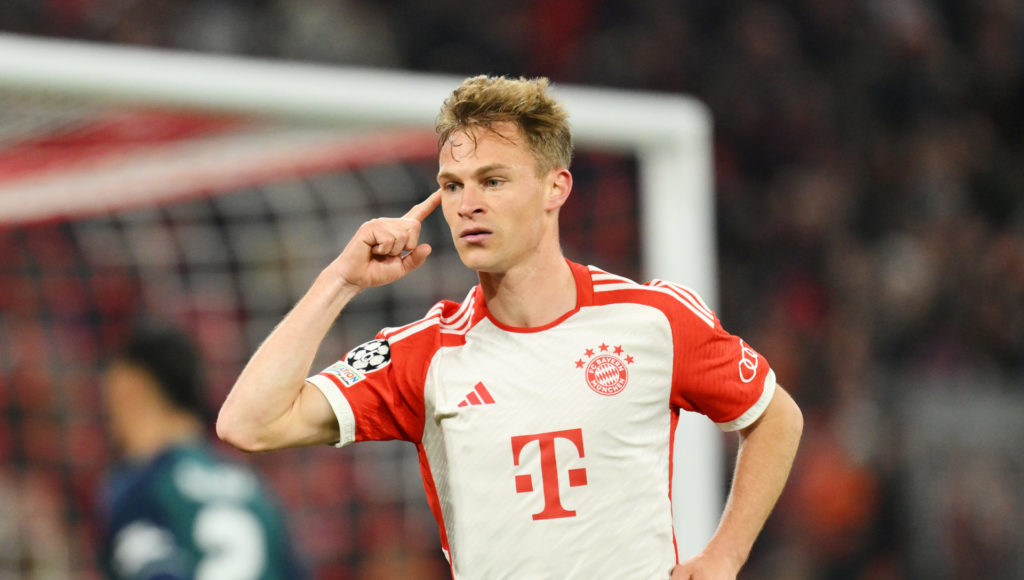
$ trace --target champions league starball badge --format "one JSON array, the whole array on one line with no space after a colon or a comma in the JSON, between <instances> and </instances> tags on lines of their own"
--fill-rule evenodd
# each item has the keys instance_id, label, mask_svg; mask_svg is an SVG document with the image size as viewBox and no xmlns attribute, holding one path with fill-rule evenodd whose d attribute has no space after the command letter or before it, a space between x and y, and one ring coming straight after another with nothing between
<instances>
[{"instance_id":1,"label":"champions league starball badge","mask_svg":"<svg viewBox=\"0 0 1024 580\"><path fill-rule=\"evenodd\" d=\"M348 365L357 370L364 373L372 372L380 369L388 365L390 361L390 344L385 339L375 339L364 343L350 351L345 360Z\"/></svg>"},{"instance_id":2,"label":"champions league starball badge","mask_svg":"<svg viewBox=\"0 0 1024 580\"><path fill-rule=\"evenodd\" d=\"M623 391L627 385L629 377L627 365L635 363L635 358L625 352L621 345L612 347L602 342L599 346L586 349L582 357L575 361L576 368L584 369L584 376L588 387L596 393L607 396L615 395Z\"/></svg>"}]
</instances>

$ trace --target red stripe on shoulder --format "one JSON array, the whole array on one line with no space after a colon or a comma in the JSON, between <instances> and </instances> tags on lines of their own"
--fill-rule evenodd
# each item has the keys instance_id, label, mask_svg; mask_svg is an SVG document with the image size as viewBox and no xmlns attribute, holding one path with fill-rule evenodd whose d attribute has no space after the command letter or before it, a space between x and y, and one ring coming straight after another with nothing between
<instances>
[{"instance_id":1,"label":"red stripe on shoulder","mask_svg":"<svg viewBox=\"0 0 1024 580\"><path fill-rule=\"evenodd\" d=\"M653 280L648 284L653 287L666 289L670 292L685 305L703 318L706 319L714 320L715 316L712 310L695 291L687 287L677 284L660 280Z\"/></svg>"},{"instance_id":2,"label":"red stripe on shoulder","mask_svg":"<svg viewBox=\"0 0 1024 580\"><path fill-rule=\"evenodd\" d=\"M656 307L669 297L671 304L681 305L705 324L712 328L716 327L716 318L713 312L693 291L681 286L659 280L653 280L644 284L639 284L631 280L592 268L594 284L595 303L602 304L625 301L648 304Z\"/></svg>"},{"instance_id":3,"label":"red stripe on shoulder","mask_svg":"<svg viewBox=\"0 0 1024 580\"><path fill-rule=\"evenodd\" d=\"M424 317L418 320L399 327L390 327L382 329L377 336L380 338L384 338L391 342L395 342L429 327L439 324L439 319L445 308L447 301L443 301L436 304L428 311Z\"/></svg>"},{"instance_id":4,"label":"red stripe on shoulder","mask_svg":"<svg viewBox=\"0 0 1024 580\"><path fill-rule=\"evenodd\" d=\"M393 344L424 332L433 332L442 334L442 340L446 345L452 342L452 336L463 337L482 316L482 311L476 307L476 286L462 303L444 300L435 304L423 318L403 326L386 328L381 330L377 337L386 339ZM456 338L455 343L459 342L465 338Z\"/></svg>"}]
</instances>

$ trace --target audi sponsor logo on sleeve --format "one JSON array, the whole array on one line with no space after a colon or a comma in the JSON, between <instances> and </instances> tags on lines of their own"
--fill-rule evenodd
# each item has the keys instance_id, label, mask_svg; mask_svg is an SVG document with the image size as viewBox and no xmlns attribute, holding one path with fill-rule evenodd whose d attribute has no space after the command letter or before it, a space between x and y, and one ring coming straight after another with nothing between
<instances>
[{"instance_id":1,"label":"audi sponsor logo on sleeve","mask_svg":"<svg viewBox=\"0 0 1024 580\"><path fill-rule=\"evenodd\" d=\"M749 383L756 377L757 373L759 356L757 352L750 347L740 338L741 357L738 364L740 380L744 383Z\"/></svg>"}]
</instances>

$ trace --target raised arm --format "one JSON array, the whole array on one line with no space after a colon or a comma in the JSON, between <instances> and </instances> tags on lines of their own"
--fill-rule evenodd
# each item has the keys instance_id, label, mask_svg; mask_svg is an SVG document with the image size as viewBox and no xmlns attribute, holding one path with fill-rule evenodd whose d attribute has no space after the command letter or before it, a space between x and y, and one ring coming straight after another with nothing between
<instances>
[{"instance_id":1,"label":"raised arm","mask_svg":"<svg viewBox=\"0 0 1024 580\"><path fill-rule=\"evenodd\" d=\"M429 244L419 244L421 222L441 203L439 190L414 207L402 218L380 218L364 223L335 260L323 270L306 293L259 347L240 374L221 408L217 421L217 434L221 439L242 450L256 451L335 442L339 438L338 427L333 412L322 393L305 381L319 347L334 321L351 299L364 289L388 284L403 277L423 264L431 250Z\"/></svg>"},{"instance_id":2,"label":"raised arm","mask_svg":"<svg viewBox=\"0 0 1024 580\"><path fill-rule=\"evenodd\" d=\"M748 557L753 544L775 504L788 478L803 428L803 418L798 406L788 393L779 386L766 410L756 422L740 432L740 446L731 490L719 525L712 538L701 553L676 567L671 580L734 580Z\"/></svg>"}]
</instances>

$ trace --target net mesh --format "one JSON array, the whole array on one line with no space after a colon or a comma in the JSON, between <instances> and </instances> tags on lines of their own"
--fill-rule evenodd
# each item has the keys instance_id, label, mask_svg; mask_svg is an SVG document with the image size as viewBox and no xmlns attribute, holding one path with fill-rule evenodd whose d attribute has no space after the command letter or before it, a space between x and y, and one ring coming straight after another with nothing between
<instances>
[{"instance_id":1,"label":"net mesh","mask_svg":"<svg viewBox=\"0 0 1024 580\"><path fill-rule=\"evenodd\" d=\"M9 577L34 566L85 578L96 576L95 548L100 519L95 500L103 473L115 458L105 427L97 376L104 354L116 346L140 316L173 321L195 335L207 363L209 408L217 409L247 358L365 219L400 214L435 189L436 157L433 135L397 130L358 133L220 113L160 109L18 93L0 94L0 373L0 500L22 510L0 528L0 576ZM437 531L423 494L414 446L393 442L355 445L344 449L308 448L248 456L226 449L264 474L285 505L303 554L318 578L446 577ZM640 274L636 197L636 160L620 154L583 150L574 161L575 193L562 212L562 241L568 258L636 278ZM461 299L476 278L460 264L442 217L436 214L424 221L423 239L435 247L427 265L405 280L358 296L326 338L314 371L384 328L420 318L438 298Z\"/></svg>"}]
</instances>

